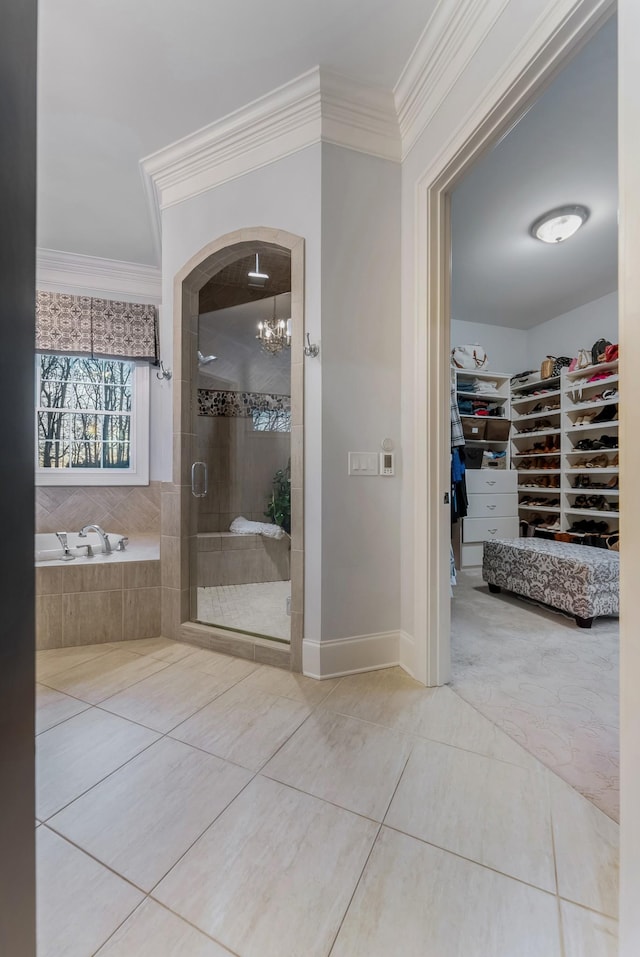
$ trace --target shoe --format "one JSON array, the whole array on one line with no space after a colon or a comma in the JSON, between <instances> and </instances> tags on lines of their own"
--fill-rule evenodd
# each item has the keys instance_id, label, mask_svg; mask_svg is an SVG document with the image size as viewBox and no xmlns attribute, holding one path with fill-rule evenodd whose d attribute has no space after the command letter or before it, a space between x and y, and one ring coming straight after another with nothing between
<instances>
[{"instance_id":1,"label":"shoe","mask_svg":"<svg viewBox=\"0 0 640 957\"><path fill-rule=\"evenodd\" d=\"M617 403L602 408L591 420L593 424L608 422L617 419L618 409Z\"/></svg>"}]
</instances>

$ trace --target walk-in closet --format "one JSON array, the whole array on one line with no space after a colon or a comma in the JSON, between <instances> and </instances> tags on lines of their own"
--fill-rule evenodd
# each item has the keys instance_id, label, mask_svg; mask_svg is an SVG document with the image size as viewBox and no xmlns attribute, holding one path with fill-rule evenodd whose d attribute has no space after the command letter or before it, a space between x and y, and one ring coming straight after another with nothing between
<instances>
[{"instance_id":1,"label":"walk-in closet","mask_svg":"<svg viewBox=\"0 0 640 957\"><path fill-rule=\"evenodd\" d=\"M619 457L617 234L616 20L600 29L493 148L484 154L452 193L451 342L451 623L452 684L462 696L615 821L619 815L618 725Z\"/></svg>"}]
</instances>

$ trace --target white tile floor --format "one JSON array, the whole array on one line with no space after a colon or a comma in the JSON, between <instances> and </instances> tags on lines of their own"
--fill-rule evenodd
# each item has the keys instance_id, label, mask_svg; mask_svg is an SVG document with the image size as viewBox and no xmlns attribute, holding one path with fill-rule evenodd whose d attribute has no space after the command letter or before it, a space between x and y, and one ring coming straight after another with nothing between
<instances>
[{"instance_id":1,"label":"white tile floor","mask_svg":"<svg viewBox=\"0 0 640 957\"><path fill-rule=\"evenodd\" d=\"M289 642L291 617L286 613L286 600L291 594L291 581L286 581L267 582L209 587L198 587L197 592L197 617L199 621L279 639Z\"/></svg>"},{"instance_id":2,"label":"white tile floor","mask_svg":"<svg viewBox=\"0 0 640 957\"><path fill-rule=\"evenodd\" d=\"M38 817L38 957L351 957L615 957L618 826L447 688L427 691L397 668L322 682L161 639L127 643L127 650L104 645L38 654Z\"/></svg>"}]
</instances>

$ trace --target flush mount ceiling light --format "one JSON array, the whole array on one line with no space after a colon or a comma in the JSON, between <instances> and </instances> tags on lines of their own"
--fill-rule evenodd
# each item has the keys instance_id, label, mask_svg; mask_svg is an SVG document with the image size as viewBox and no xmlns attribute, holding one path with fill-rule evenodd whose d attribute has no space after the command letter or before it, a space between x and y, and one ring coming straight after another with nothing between
<instances>
[{"instance_id":1,"label":"flush mount ceiling light","mask_svg":"<svg viewBox=\"0 0 640 957\"><path fill-rule=\"evenodd\" d=\"M535 221L530 228L531 235L543 242L551 244L556 244L564 241L569 238L585 223L589 216L589 210L581 205L572 205L554 209L546 213Z\"/></svg>"},{"instance_id":2,"label":"flush mount ceiling light","mask_svg":"<svg viewBox=\"0 0 640 957\"><path fill-rule=\"evenodd\" d=\"M273 303L273 315L271 319L261 320L258 324L258 332L256 337L260 342L263 349L270 354L274 355L280 352L285 348L289 348L291 344L292 321L290 317L286 320L282 319L276 319L276 299L274 296Z\"/></svg>"},{"instance_id":3,"label":"flush mount ceiling light","mask_svg":"<svg viewBox=\"0 0 640 957\"><path fill-rule=\"evenodd\" d=\"M204 356L202 352L199 349L197 352L198 362L199 366L207 365L214 361L219 357L212 355Z\"/></svg>"},{"instance_id":4,"label":"flush mount ceiling light","mask_svg":"<svg viewBox=\"0 0 640 957\"><path fill-rule=\"evenodd\" d=\"M266 280L270 279L269 274L260 271L259 260L259 254L256 252L255 263L255 269L248 272L249 281L248 285L251 287L256 287L260 288L264 287Z\"/></svg>"}]
</instances>

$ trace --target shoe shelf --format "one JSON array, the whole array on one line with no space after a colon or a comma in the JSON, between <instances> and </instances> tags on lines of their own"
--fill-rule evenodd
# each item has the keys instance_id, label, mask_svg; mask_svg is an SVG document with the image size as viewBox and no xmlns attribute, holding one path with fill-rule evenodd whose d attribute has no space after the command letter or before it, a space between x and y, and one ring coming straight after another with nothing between
<instances>
[{"instance_id":1,"label":"shoe shelf","mask_svg":"<svg viewBox=\"0 0 640 957\"><path fill-rule=\"evenodd\" d=\"M616 396L606 399L602 399L591 401L588 400L579 402L572 405L568 411L569 413L591 411L603 408L603 407L617 404L619 400L618 394Z\"/></svg>"},{"instance_id":2,"label":"shoe shelf","mask_svg":"<svg viewBox=\"0 0 640 957\"><path fill-rule=\"evenodd\" d=\"M554 389L547 391L540 391L526 395L521 395L519 394L512 397L512 405L518 405L526 403L526 402L546 400L561 395L561 389Z\"/></svg>"},{"instance_id":3,"label":"shoe shelf","mask_svg":"<svg viewBox=\"0 0 640 957\"><path fill-rule=\"evenodd\" d=\"M549 418L553 416L559 416L562 410L558 407L557 409L549 410L544 410L525 413L521 415L515 416L511 419L515 423L527 420Z\"/></svg>"},{"instance_id":4,"label":"shoe shelf","mask_svg":"<svg viewBox=\"0 0 640 957\"><path fill-rule=\"evenodd\" d=\"M619 402L618 393L602 399L602 393L610 389L616 389L619 381L618 361L591 366L569 373L566 369L555 379L512 388L511 463L518 473L518 512L522 520L540 527L540 519L533 519L533 513L546 513L554 519L546 523L549 530L570 531L570 526L578 520L606 519L617 526L620 512L604 508L579 508L574 504L578 496L602 496L602 501L617 507L620 489L573 486L583 476L590 476L592 481L605 483L620 472L617 460L618 448L581 449L575 447L582 439L596 441L608 436L613 441L617 440L619 422L617 418L605 421L576 424L580 417L597 416ZM559 487L527 485L528 477L559 476ZM525 504L521 500L537 495L557 503L552 506ZM544 446L559 445L557 450L545 452L524 448L534 442ZM521 467L527 459L536 459L541 468L529 469ZM519 428L529 421L536 427L534 432L519 432ZM593 375L607 373L605 378L588 381ZM541 408L549 402L560 407L550 410ZM592 468L586 463L596 459L599 464ZM558 468L543 468L546 462ZM541 427L536 420L547 423Z\"/></svg>"},{"instance_id":5,"label":"shoe shelf","mask_svg":"<svg viewBox=\"0 0 640 957\"><path fill-rule=\"evenodd\" d=\"M561 510L560 506L550 506L530 505L526 505L521 503L518 507L520 511L540 511L548 513L560 514Z\"/></svg>"},{"instance_id":6,"label":"shoe shelf","mask_svg":"<svg viewBox=\"0 0 640 957\"><path fill-rule=\"evenodd\" d=\"M581 509L568 508L564 510L566 514L573 514L585 517L598 518L619 519L619 512L611 510Z\"/></svg>"},{"instance_id":7,"label":"shoe shelf","mask_svg":"<svg viewBox=\"0 0 640 957\"><path fill-rule=\"evenodd\" d=\"M512 434L512 440L527 439L551 435L557 435L561 434L561 429L547 429L539 431L523 432L516 432Z\"/></svg>"}]
</instances>

